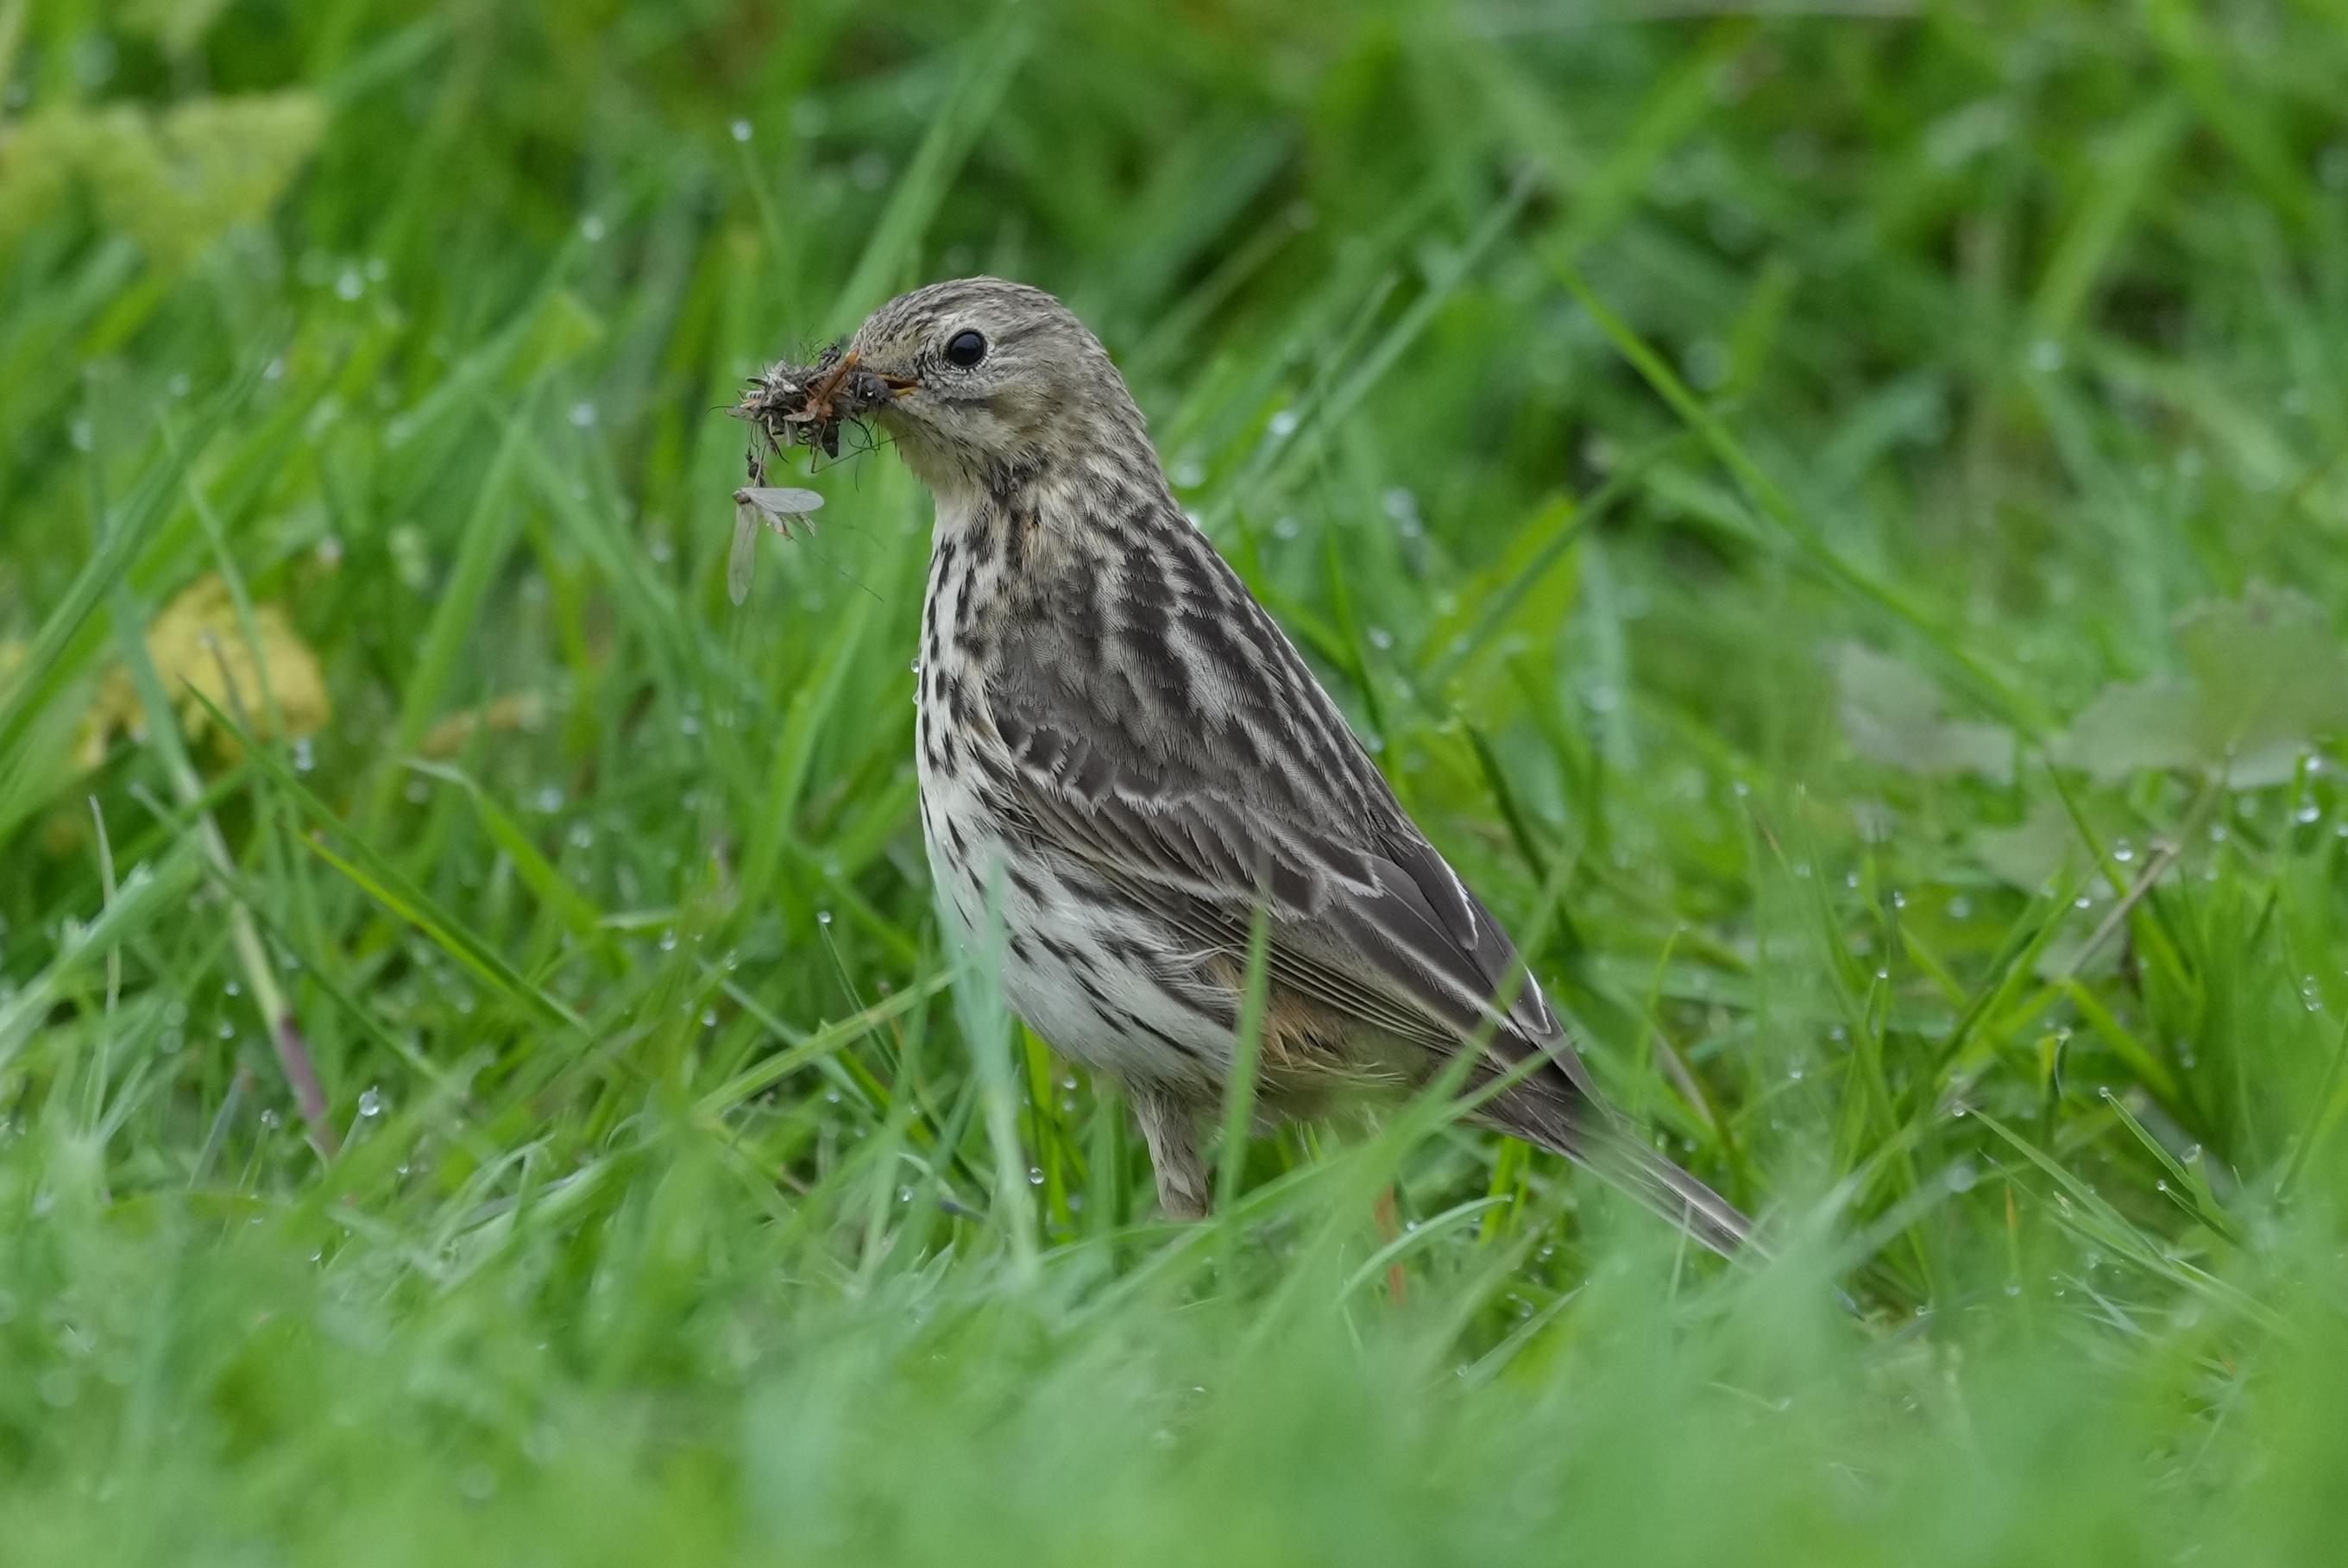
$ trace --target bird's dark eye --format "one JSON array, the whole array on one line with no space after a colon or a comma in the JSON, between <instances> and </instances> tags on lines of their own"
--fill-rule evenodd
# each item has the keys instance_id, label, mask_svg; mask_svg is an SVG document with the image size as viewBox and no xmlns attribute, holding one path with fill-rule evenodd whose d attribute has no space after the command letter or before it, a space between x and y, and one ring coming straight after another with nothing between
<instances>
[{"instance_id":1,"label":"bird's dark eye","mask_svg":"<svg viewBox=\"0 0 2348 1568\"><path fill-rule=\"evenodd\" d=\"M955 335L945 346L944 356L953 366L966 368L975 366L984 357L988 347L987 339L976 330L964 330Z\"/></svg>"}]
</instances>

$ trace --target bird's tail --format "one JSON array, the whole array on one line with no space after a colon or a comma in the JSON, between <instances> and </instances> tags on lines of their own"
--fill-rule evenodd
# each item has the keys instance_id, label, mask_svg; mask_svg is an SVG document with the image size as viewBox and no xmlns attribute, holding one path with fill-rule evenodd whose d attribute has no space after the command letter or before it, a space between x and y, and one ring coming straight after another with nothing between
<instances>
[{"instance_id":1,"label":"bird's tail","mask_svg":"<svg viewBox=\"0 0 2348 1568\"><path fill-rule=\"evenodd\" d=\"M1769 1255L1755 1237L1751 1220L1706 1184L1617 1124L1584 1130L1575 1141L1581 1146L1568 1152L1657 1215L1681 1227L1693 1238L1723 1256L1757 1263Z\"/></svg>"},{"instance_id":2,"label":"bird's tail","mask_svg":"<svg viewBox=\"0 0 2348 1568\"><path fill-rule=\"evenodd\" d=\"M1563 1155L1593 1171L1627 1195L1724 1257L1765 1260L1768 1253L1755 1239L1752 1221L1703 1181L1647 1144L1590 1090L1560 1076L1514 1086L1486 1107L1483 1114L1503 1130Z\"/></svg>"}]
</instances>

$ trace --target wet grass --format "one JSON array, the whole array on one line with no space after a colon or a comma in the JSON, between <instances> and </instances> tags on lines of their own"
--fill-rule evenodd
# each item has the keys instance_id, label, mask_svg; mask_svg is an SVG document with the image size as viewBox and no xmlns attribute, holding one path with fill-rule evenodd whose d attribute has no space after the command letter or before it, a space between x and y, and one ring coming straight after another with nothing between
<instances>
[{"instance_id":1,"label":"wet grass","mask_svg":"<svg viewBox=\"0 0 2348 1568\"><path fill-rule=\"evenodd\" d=\"M2328 618L2348 603L2348 20L2324 5L1947 5L1873 16L1676 15L1593 5L418 5L0 7L0 1521L26 1561L2291 1562L2328 1560L2340 1488L2348 1014L2348 664ZM1055 1059L940 947L915 819L910 697L928 503L885 449L821 465L822 533L766 545L746 610L723 584L743 430L720 412L756 365L828 338L901 285L982 269L1051 286L1096 325L1129 374L1185 501L1296 637L1438 844L1521 935L1617 1099L1779 1237L1770 1268L1725 1270L1548 1157L1415 1107L1372 1131L1294 1129L1221 1163L1239 1197L1205 1227L1157 1223L1145 1158L1112 1094Z\"/></svg>"}]
</instances>

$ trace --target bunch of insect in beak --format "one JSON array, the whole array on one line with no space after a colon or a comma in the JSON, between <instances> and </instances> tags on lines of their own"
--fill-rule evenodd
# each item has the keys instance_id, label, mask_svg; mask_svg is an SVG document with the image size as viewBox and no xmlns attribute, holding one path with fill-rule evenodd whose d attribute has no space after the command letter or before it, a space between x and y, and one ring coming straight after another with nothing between
<instances>
[{"instance_id":1,"label":"bunch of insect in beak","mask_svg":"<svg viewBox=\"0 0 2348 1568\"><path fill-rule=\"evenodd\" d=\"M747 600L755 568L757 534L761 521L788 538L792 517L805 518L824 503L813 490L768 485L767 462L798 445L838 458L841 425L876 408L916 384L860 367L856 356L833 343L807 366L778 363L753 379L741 402L729 410L754 427L747 459L748 484L736 491L736 521L728 570L729 594L737 607Z\"/></svg>"}]
</instances>

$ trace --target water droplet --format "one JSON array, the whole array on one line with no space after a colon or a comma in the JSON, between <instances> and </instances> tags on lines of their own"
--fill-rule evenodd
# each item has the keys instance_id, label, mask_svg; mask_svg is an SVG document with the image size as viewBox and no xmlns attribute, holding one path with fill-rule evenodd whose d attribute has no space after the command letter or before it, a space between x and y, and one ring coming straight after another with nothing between
<instances>
[{"instance_id":1,"label":"water droplet","mask_svg":"<svg viewBox=\"0 0 2348 1568\"><path fill-rule=\"evenodd\" d=\"M658 940L658 945L661 951L665 952L675 951L678 942L677 934L674 927L664 930Z\"/></svg>"},{"instance_id":2,"label":"water droplet","mask_svg":"<svg viewBox=\"0 0 2348 1568\"><path fill-rule=\"evenodd\" d=\"M833 923L833 916L832 912L826 910L819 910L817 916L819 924L828 927Z\"/></svg>"},{"instance_id":3,"label":"water droplet","mask_svg":"<svg viewBox=\"0 0 2348 1568\"><path fill-rule=\"evenodd\" d=\"M737 119L731 122L730 129L733 139L738 142L747 142L753 136L753 128L748 120L742 119Z\"/></svg>"},{"instance_id":4,"label":"water droplet","mask_svg":"<svg viewBox=\"0 0 2348 1568\"><path fill-rule=\"evenodd\" d=\"M1272 437L1283 438L1292 434L1299 426L1299 417L1293 409L1282 408L1272 416L1268 425Z\"/></svg>"},{"instance_id":5,"label":"water droplet","mask_svg":"<svg viewBox=\"0 0 2348 1568\"><path fill-rule=\"evenodd\" d=\"M1042 1185L1045 1180L1045 1172L1038 1167L1030 1167L1027 1175L1031 1185Z\"/></svg>"},{"instance_id":6,"label":"water droplet","mask_svg":"<svg viewBox=\"0 0 2348 1568\"><path fill-rule=\"evenodd\" d=\"M2121 863L2127 863L2135 858L2135 851L2127 841L2122 840L2117 841L2113 850L2112 854L2115 861Z\"/></svg>"},{"instance_id":7,"label":"water droplet","mask_svg":"<svg viewBox=\"0 0 2348 1568\"><path fill-rule=\"evenodd\" d=\"M370 1087L361 1094L357 1102L357 1113L362 1118L373 1118L381 1114L385 1108L384 1098L377 1088Z\"/></svg>"},{"instance_id":8,"label":"water droplet","mask_svg":"<svg viewBox=\"0 0 2348 1568\"><path fill-rule=\"evenodd\" d=\"M1961 1161L1948 1168L1944 1180L1950 1192L1962 1193L1972 1190L1977 1181L1977 1172L1970 1162Z\"/></svg>"},{"instance_id":9,"label":"water droplet","mask_svg":"<svg viewBox=\"0 0 2348 1568\"><path fill-rule=\"evenodd\" d=\"M307 737L296 738L293 749L293 761L297 771L305 772L313 770L315 766L314 749L311 738Z\"/></svg>"}]
</instances>

